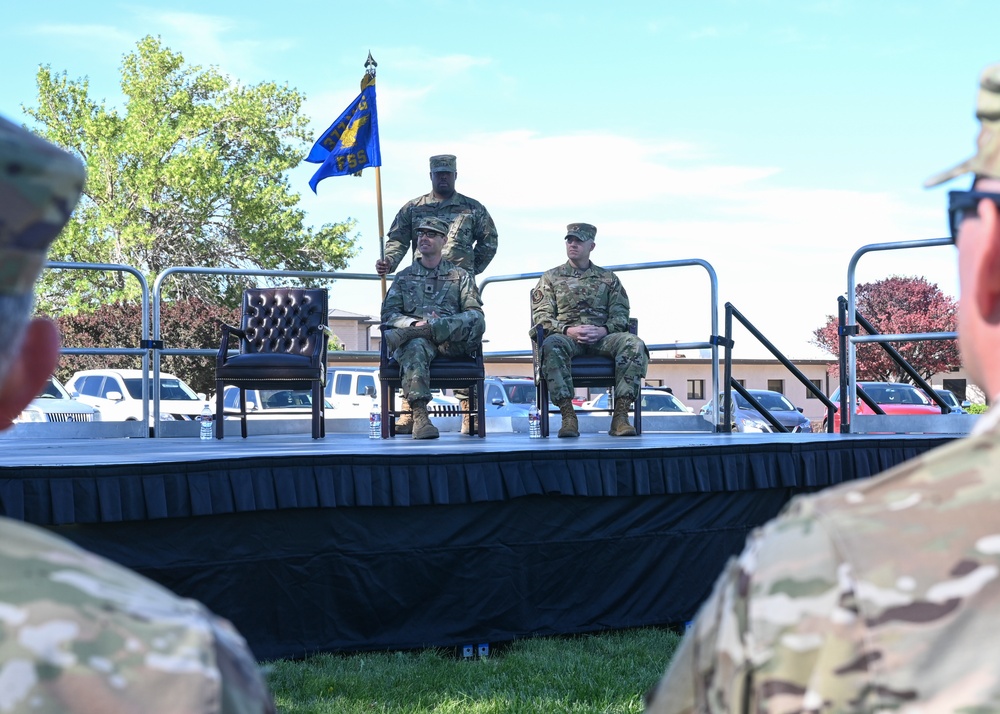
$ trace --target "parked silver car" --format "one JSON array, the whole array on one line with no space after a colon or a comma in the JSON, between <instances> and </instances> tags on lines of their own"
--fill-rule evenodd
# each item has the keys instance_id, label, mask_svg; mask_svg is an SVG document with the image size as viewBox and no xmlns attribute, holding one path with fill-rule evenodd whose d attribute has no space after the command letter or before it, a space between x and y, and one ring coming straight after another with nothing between
<instances>
[{"instance_id":1,"label":"parked silver car","mask_svg":"<svg viewBox=\"0 0 1000 714\"><path fill-rule=\"evenodd\" d=\"M971 406L971 401L967 400L960 402L958 398L952 391L945 389L936 389L934 390L951 409L950 413L959 414L967 414L967 407Z\"/></svg>"},{"instance_id":2,"label":"parked silver car","mask_svg":"<svg viewBox=\"0 0 1000 714\"><path fill-rule=\"evenodd\" d=\"M43 391L14 419L14 423L41 423L45 422L56 423L89 422L100 421L100 412L98 408L73 399L71 395L54 376L49 378Z\"/></svg>"},{"instance_id":3,"label":"parked silver car","mask_svg":"<svg viewBox=\"0 0 1000 714\"><path fill-rule=\"evenodd\" d=\"M309 389L299 390L279 389L269 390L247 389L246 394L246 406L248 414L263 414L273 418L310 418L312 413L312 395ZM223 408L227 415L240 415L239 397L240 391L236 385L226 385L223 392ZM328 410L333 407L327 399L324 404Z\"/></svg>"},{"instance_id":4,"label":"parked silver car","mask_svg":"<svg viewBox=\"0 0 1000 714\"><path fill-rule=\"evenodd\" d=\"M536 402L537 396L536 386L532 378L527 377L487 376L484 381L485 395L485 412L487 417L526 417L532 404ZM557 413L560 409L550 402L548 411Z\"/></svg>"},{"instance_id":5,"label":"parked silver car","mask_svg":"<svg viewBox=\"0 0 1000 714\"><path fill-rule=\"evenodd\" d=\"M751 389L748 392L780 423L790 432L803 433L812 431L810 420L802 414L802 410L796 407L781 393L767 390ZM733 391L732 416L735 431L751 433L771 433L776 431L762 414L757 411L739 392ZM701 409L700 414L714 424L718 422L712 410L712 403L710 402ZM724 400L724 395L720 393L718 403L722 407Z\"/></svg>"},{"instance_id":6,"label":"parked silver car","mask_svg":"<svg viewBox=\"0 0 1000 714\"><path fill-rule=\"evenodd\" d=\"M642 388L640 394L640 406L642 414L671 415L685 415L693 412L692 408L687 406L671 393L656 388ZM581 409L586 411L595 410L609 410L609 394L605 392L583 404Z\"/></svg>"}]
</instances>

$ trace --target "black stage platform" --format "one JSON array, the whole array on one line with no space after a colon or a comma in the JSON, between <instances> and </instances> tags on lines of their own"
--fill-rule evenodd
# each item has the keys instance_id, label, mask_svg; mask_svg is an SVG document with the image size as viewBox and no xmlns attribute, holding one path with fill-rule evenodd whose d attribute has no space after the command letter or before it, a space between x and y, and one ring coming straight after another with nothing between
<instances>
[{"instance_id":1,"label":"black stage platform","mask_svg":"<svg viewBox=\"0 0 1000 714\"><path fill-rule=\"evenodd\" d=\"M791 496L851 479L865 478L951 440L948 436L737 435L649 433L630 440L589 433L576 440L531 440L521 433L490 434L485 440L446 432L435 442L374 441L357 434L331 434L316 442L303 433L201 442L196 439L7 439L0 443L0 514L42 525L206 605L236 623L260 659L300 656L315 652L494 643L525 636L579 633L613 628L680 623L690 619L728 556L739 551L748 531L775 515Z\"/></svg>"}]
</instances>

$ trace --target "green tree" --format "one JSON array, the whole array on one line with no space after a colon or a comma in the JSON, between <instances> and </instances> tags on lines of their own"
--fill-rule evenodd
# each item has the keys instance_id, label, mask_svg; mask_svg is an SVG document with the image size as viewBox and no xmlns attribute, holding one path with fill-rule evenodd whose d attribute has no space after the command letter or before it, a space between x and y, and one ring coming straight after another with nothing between
<instances>
[{"instance_id":1,"label":"green tree","mask_svg":"<svg viewBox=\"0 0 1000 714\"><path fill-rule=\"evenodd\" d=\"M305 226L298 193L292 191L285 173L301 161L308 145L307 120L300 112L304 97L294 89L272 83L244 86L212 69L186 65L182 56L161 45L160 39L147 36L122 60L121 86L125 99L124 114L89 97L89 83L42 66L37 73L38 107L23 107L40 125L40 134L82 157L89 174L83 198L71 222L50 250L51 261L118 263L136 267L151 282L170 265L325 271L342 269L355 252L354 220L312 228ZM38 287L39 310L51 314L92 310L108 302L133 301L138 298L138 283L124 274L74 271L46 271ZM177 300L190 297L230 306L238 304L240 290L253 281L246 278L230 279L184 275L165 283L165 298Z\"/></svg>"}]
</instances>

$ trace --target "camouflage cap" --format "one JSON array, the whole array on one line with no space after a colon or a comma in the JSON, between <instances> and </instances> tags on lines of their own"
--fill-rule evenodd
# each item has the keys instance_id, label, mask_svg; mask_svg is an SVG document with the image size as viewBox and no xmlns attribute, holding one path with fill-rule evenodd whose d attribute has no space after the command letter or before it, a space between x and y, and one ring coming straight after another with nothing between
<instances>
[{"instance_id":1,"label":"camouflage cap","mask_svg":"<svg viewBox=\"0 0 1000 714\"><path fill-rule=\"evenodd\" d=\"M574 236L583 241L595 241L596 234L597 230L595 226L585 223L572 223L567 226L565 237Z\"/></svg>"},{"instance_id":2,"label":"camouflage cap","mask_svg":"<svg viewBox=\"0 0 1000 714\"><path fill-rule=\"evenodd\" d=\"M991 178L1000 178L1000 63L985 67L981 75L977 102L976 115L982 124L977 143L977 154L953 168L928 178L924 183L924 187L932 187L959 176L968 173Z\"/></svg>"},{"instance_id":3,"label":"camouflage cap","mask_svg":"<svg viewBox=\"0 0 1000 714\"><path fill-rule=\"evenodd\" d=\"M431 172L456 172L456 156L452 155L438 155L430 157L429 163Z\"/></svg>"},{"instance_id":4,"label":"camouflage cap","mask_svg":"<svg viewBox=\"0 0 1000 714\"><path fill-rule=\"evenodd\" d=\"M43 265L48 247L65 225L83 190L85 175L84 167L77 158L16 125L0 117L0 295L20 295L30 293Z\"/></svg>"},{"instance_id":5,"label":"camouflage cap","mask_svg":"<svg viewBox=\"0 0 1000 714\"><path fill-rule=\"evenodd\" d=\"M436 217L428 217L421 220L417 226L417 230L430 230L441 234L447 237L450 229L448 222Z\"/></svg>"}]
</instances>

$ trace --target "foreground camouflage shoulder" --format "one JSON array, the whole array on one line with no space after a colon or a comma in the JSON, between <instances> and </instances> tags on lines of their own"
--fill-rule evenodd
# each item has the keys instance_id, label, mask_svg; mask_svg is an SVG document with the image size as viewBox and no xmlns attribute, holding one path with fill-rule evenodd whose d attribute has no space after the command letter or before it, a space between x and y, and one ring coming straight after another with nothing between
<instances>
[{"instance_id":1,"label":"foreground camouflage shoulder","mask_svg":"<svg viewBox=\"0 0 1000 714\"><path fill-rule=\"evenodd\" d=\"M82 164L74 157L40 138L0 117L0 315L0 379L6 374L12 356L19 349L25 326L30 316L33 300L33 286L43 267L48 247L65 225L82 192L85 174Z\"/></svg>"},{"instance_id":2,"label":"foreground camouflage shoulder","mask_svg":"<svg viewBox=\"0 0 1000 714\"><path fill-rule=\"evenodd\" d=\"M214 617L196 601L181 599L146 579L34 527L0 517L0 671L0 711L5 713L108 712L136 713L274 712L273 705L244 641L227 622Z\"/></svg>"},{"instance_id":3,"label":"foreground camouflage shoulder","mask_svg":"<svg viewBox=\"0 0 1000 714\"><path fill-rule=\"evenodd\" d=\"M1000 712L1000 641L992 635L1000 625L1000 524L996 505L1000 498L1000 429L937 450L876 478L830 489L817 496L795 499L784 514L751 536L743 553L729 563L655 693L650 712L875 712Z\"/></svg>"}]
</instances>

